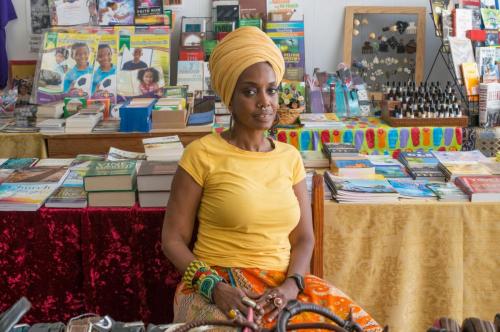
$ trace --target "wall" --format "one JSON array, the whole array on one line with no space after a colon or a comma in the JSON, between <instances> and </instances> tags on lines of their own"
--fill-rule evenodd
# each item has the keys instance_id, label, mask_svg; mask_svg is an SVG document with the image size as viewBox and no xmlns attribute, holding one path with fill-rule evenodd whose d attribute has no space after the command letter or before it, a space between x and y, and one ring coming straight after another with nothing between
<instances>
[{"instance_id":1,"label":"wall","mask_svg":"<svg viewBox=\"0 0 500 332\"><path fill-rule=\"evenodd\" d=\"M327 70L334 70L342 58L344 15L343 7L349 5L378 6L425 6L430 12L428 0L365 0L361 1L345 0L303 0L305 8L306 72L311 73L315 67ZM29 54L26 14L26 0L12 0L19 18L7 25L7 49L9 58L22 60L27 59L33 59L35 55ZM427 16L426 32L426 57L425 62L426 74L431 66L439 46L439 41L434 34L434 28L430 16ZM211 1L207 0L185 0L178 16L209 16ZM438 79L445 81L451 79L443 64L440 60L430 79L434 80ZM173 39L173 45L178 45L178 34ZM176 46L173 53L176 54Z\"/></svg>"}]
</instances>

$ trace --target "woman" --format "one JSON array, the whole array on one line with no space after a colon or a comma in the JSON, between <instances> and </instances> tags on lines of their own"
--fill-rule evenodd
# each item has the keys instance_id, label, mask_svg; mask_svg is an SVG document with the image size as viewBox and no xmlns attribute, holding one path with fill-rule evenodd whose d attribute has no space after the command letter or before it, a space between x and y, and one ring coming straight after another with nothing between
<instances>
[{"instance_id":1,"label":"woman","mask_svg":"<svg viewBox=\"0 0 500 332\"><path fill-rule=\"evenodd\" d=\"M305 182L305 172L299 152L293 147L266 137L266 132L275 123L278 104L278 86L284 75L284 60L279 50L268 36L257 28L245 27L228 34L212 53L209 65L213 87L231 111L234 125L225 133L208 135L187 146L174 179L162 233L162 246L167 257L184 275L176 293L174 304L174 322L183 322L201 319L226 319L246 314L249 306L254 307L258 318L263 320L264 326L270 326L289 300L297 298L302 301L320 303L344 318L352 311L356 321L370 331L381 330L379 325L359 307L353 304L343 293L316 277L307 274L314 245L311 212ZM292 322L309 322L319 319L316 315L300 314ZM193 236L196 218L200 221L193 252L188 246Z\"/></svg>"}]
</instances>

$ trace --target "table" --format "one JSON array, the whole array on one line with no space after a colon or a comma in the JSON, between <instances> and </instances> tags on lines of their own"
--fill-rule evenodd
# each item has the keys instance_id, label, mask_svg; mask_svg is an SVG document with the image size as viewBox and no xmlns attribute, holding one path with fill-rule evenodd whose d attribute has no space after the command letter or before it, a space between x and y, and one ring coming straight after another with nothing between
<instances>
[{"instance_id":1,"label":"table","mask_svg":"<svg viewBox=\"0 0 500 332\"><path fill-rule=\"evenodd\" d=\"M0 158L18 158L27 157L46 158L47 156L44 137L39 133L0 133Z\"/></svg>"},{"instance_id":2,"label":"table","mask_svg":"<svg viewBox=\"0 0 500 332\"><path fill-rule=\"evenodd\" d=\"M165 209L135 208L41 209L36 212L0 212L0 312L6 309L24 294L34 305L23 320L29 323L63 321L80 314L90 312L109 315L115 319L127 321L142 320L146 322L162 323L171 321L173 317L172 304L176 286L181 276L164 256L161 250L161 230Z\"/></svg>"},{"instance_id":3,"label":"table","mask_svg":"<svg viewBox=\"0 0 500 332\"><path fill-rule=\"evenodd\" d=\"M104 154L108 152L110 147L113 147L129 151L140 152L144 152L142 139L146 138L178 135L184 146L197 139L208 134L212 131L211 126L202 126L198 127L194 126L181 129L176 129L154 130L148 133L140 133L136 132L130 133L117 132L113 133L70 134L45 134L44 137L46 141L49 158L69 158L74 157L78 154Z\"/></svg>"},{"instance_id":4,"label":"table","mask_svg":"<svg viewBox=\"0 0 500 332\"><path fill-rule=\"evenodd\" d=\"M426 127L394 128L389 126L376 117L358 117L345 120L345 127L341 129L308 129L300 128L294 129L278 128L276 137L279 141L290 143L300 150L320 150L323 142L347 143L354 144L362 154L390 154L396 157L402 151L456 150L461 151L463 135L462 127Z\"/></svg>"},{"instance_id":5,"label":"table","mask_svg":"<svg viewBox=\"0 0 500 332\"><path fill-rule=\"evenodd\" d=\"M474 316L491 321L496 313L500 312L500 203L406 203L382 205L340 204L326 200L324 206L323 260L324 278L343 290L381 323L388 324L392 331L424 331L431 326L433 320L442 316L452 317L461 322L464 318Z\"/></svg>"}]
</instances>

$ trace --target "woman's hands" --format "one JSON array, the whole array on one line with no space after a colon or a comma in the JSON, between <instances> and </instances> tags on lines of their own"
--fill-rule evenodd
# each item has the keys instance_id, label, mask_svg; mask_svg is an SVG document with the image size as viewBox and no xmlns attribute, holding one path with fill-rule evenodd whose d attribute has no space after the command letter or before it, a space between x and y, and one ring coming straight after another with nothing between
<instances>
[{"instance_id":1,"label":"woman's hands","mask_svg":"<svg viewBox=\"0 0 500 332\"><path fill-rule=\"evenodd\" d=\"M264 312L263 308L253 300L260 296L252 292L247 292L223 282L219 282L215 287L213 294L213 300L217 307L231 319L237 318L238 315L242 315L247 316L248 310L249 307L253 307L256 320L263 316Z\"/></svg>"},{"instance_id":2,"label":"woman's hands","mask_svg":"<svg viewBox=\"0 0 500 332\"><path fill-rule=\"evenodd\" d=\"M294 280L288 277L280 286L275 288L269 289L262 295L256 300L256 303L264 309L264 315L267 315L267 322L270 322L276 319L279 314L290 300L296 299L299 293L299 290Z\"/></svg>"}]
</instances>

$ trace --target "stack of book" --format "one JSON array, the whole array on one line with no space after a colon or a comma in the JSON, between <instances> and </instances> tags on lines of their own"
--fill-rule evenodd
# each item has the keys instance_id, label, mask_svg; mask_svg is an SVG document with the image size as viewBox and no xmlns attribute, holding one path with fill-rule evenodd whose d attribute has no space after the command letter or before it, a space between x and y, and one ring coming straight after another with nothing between
<instances>
[{"instance_id":1,"label":"stack of book","mask_svg":"<svg viewBox=\"0 0 500 332\"><path fill-rule=\"evenodd\" d=\"M174 136L161 137L157 137L153 138L143 139L143 143L147 160L152 161L159 161L178 162L183 154L184 148L178 136L174 134Z\"/></svg>"},{"instance_id":2,"label":"stack of book","mask_svg":"<svg viewBox=\"0 0 500 332\"><path fill-rule=\"evenodd\" d=\"M84 177L84 188L87 193L88 205L92 207L131 207L135 205L136 199L136 160L127 160L125 161L92 161L89 166Z\"/></svg>"},{"instance_id":3,"label":"stack of book","mask_svg":"<svg viewBox=\"0 0 500 332\"><path fill-rule=\"evenodd\" d=\"M301 113L299 117L301 123L305 128L310 129L318 128L339 129L343 129L346 125L341 121L339 121L338 117L333 113Z\"/></svg>"},{"instance_id":4,"label":"stack of book","mask_svg":"<svg viewBox=\"0 0 500 332\"><path fill-rule=\"evenodd\" d=\"M169 97L167 98L160 98L156 103L153 110L152 115L152 128L155 129L184 128L185 128L187 119L186 100L185 98L177 98Z\"/></svg>"},{"instance_id":5,"label":"stack of book","mask_svg":"<svg viewBox=\"0 0 500 332\"><path fill-rule=\"evenodd\" d=\"M375 168L368 159L356 158L358 159L332 159L330 168L333 174L341 177L356 178L374 178L375 174Z\"/></svg>"},{"instance_id":6,"label":"stack of book","mask_svg":"<svg viewBox=\"0 0 500 332\"><path fill-rule=\"evenodd\" d=\"M359 152L353 144L334 143L324 142L322 146L322 150L326 157L330 160L333 158L344 158L359 157Z\"/></svg>"},{"instance_id":7,"label":"stack of book","mask_svg":"<svg viewBox=\"0 0 500 332\"><path fill-rule=\"evenodd\" d=\"M64 112L64 102L62 101L57 101L50 103L46 104L37 106L37 117L40 118L49 118L56 119L61 118Z\"/></svg>"},{"instance_id":8,"label":"stack of book","mask_svg":"<svg viewBox=\"0 0 500 332\"><path fill-rule=\"evenodd\" d=\"M137 176L137 185L140 207L166 207L169 198L172 181L177 168L178 164L174 162L146 161L142 161Z\"/></svg>"},{"instance_id":9,"label":"stack of book","mask_svg":"<svg viewBox=\"0 0 500 332\"><path fill-rule=\"evenodd\" d=\"M119 130L120 124L120 120L108 119L110 120L103 120L98 123L93 129L92 131L98 133L107 133L118 132Z\"/></svg>"},{"instance_id":10,"label":"stack of book","mask_svg":"<svg viewBox=\"0 0 500 332\"><path fill-rule=\"evenodd\" d=\"M423 180L399 179L392 179L388 181L400 195L400 198L404 199L421 200L427 201L430 200L437 200L437 195L426 186L429 181Z\"/></svg>"},{"instance_id":11,"label":"stack of book","mask_svg":"<svg viewBox=\"0 0 500 332\"><path fill-rule=\"evenodd\" d=\"M361 203L365 204L370 203L394 203L398 202L399 194L391 185L387 180L367 179L349 179L338 177L327 171L324 174L325 181L332 193L332 198L341 203Z\"/></svg>"},{"instance_id":12,"label":"stack of book","mask_svg":"<svg viewBox=\"0 0 500 332\"><path fill-rule=\"evenodd\" d=\"M445 182L447 183L439 182L430 182L425 185L438 197L439 201L447 202L451 202L468 201L469 199L467 195L461 190L452 182Z\"/></svg>"},{"instance_id":13,"label":"stack of book","mask_svg":"<svg viewBox=\"0 0 500 332\"><path fill-rule=\"evenodd\" d=\"M493 175L491 176L469 176L457 177L455 180L455 184L467 194L471 202L500 202L500 176Z\"/></svg>"},{"instance_id":14,"label":"stack of book","mask_svg":"<svg viewBox=\"0 0 500 332\"><path fill-rule=\"evenodd\" d=\"M0 186L0 211L35 211L42 206L47 199L59 186L64 180L67 174L67 169L64 167L41 167L33 166L33 167L14 169L12 173L5 178Z\"/></svg>"},{"instance_id":15,"label":"stack of book","mask_svg":"<svg viewBox=\"0 0 500 332\"><path fill-rule=\"evenodd\" d=\"M439 162L437 158L430 152L402 152L398 159L407 169L412 178L417 180L440 181L445 181L445 177L444 175L438 166Z\"/></svg>"},{"instance_id":16,"label":"stack of book","mask_svg":"<svg viewBox=\"0 0 500 332\"><path fill-rule=\"evenodd\" d=\"M483 163L488 163L489 161L487 157L482 154L479 150L475 150L471 151L456 151L452 152L442 151L432 151L433 155L439 160L439 166L438 166L445 176L448 181L454 181L455 178L459 176L476 176L489 175L493 174L489 170Z\"/></svg>"},{"instance_id":17,"label":"stack of book","mask_svg":"<svg viewBox=\"0 0 500 332\"><path fill-rule=\"evenodd\" d=\"M330 164L329 159L325 157L325 156L321 151L313 150L307 150L303 151L300 151L303 161L305 167L308 168L328 168Z\"/></svg>"},{"instance_id":18,"label":"stack of book","mask_svg":"<svg viewBox=\"0 0 500 332\"><path fill-rule=\"evenodd\" d=\"M37 127L39 128L42 133L64 133L65 131L65 119L60 119L50 118L37 123Z\"/></svg>"},{"instance_id":19,"label":"stack of book","mask_svg":"<svg viewBox=\"0 0 500 332\"><path fill-rule=\"evenodd\" d=\"M80 112L66 119L66 133L91 133L93 129L102 118L104 113L88 113L82 114Z\"/></svg>"},{"instance_id":20,"label":"stack of book","mask_svg":"<svg viewBox=\"0 0 500 332\"><path fill-rule=\"evenodd\" d=\"M374 165L375 169L375 174L383 176L387 179L400 178L411 178L407 171L405 167L397 160L388 155L368 155L367 157L370 162Z\"/></svg>"}]
</instances>

